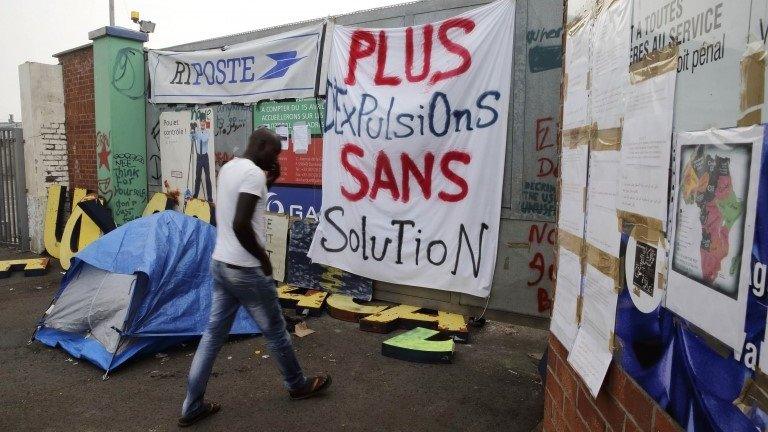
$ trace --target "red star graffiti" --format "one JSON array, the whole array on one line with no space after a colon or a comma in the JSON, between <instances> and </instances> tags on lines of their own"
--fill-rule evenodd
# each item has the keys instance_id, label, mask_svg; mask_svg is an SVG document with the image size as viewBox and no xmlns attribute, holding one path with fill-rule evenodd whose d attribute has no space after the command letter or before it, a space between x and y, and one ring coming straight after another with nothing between
<instances>
[{"instance_id":1,"label":"red star graffiti","mask_svg":"<svg viewBox=\"0 0 768 432\"><path fill-rule=\"evenodd\" d=\"M106 143L102 143L101 149L98 154L99 164L99 169L100 167L105 166L107 170L110 170L109 161L109 156L111 153Z\"/></svg>"}]
</instances>

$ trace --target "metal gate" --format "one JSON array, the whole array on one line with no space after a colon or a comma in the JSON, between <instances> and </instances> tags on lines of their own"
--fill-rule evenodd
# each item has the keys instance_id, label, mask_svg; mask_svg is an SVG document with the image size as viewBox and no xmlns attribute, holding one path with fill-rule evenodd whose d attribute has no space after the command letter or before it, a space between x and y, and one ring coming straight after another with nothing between
<instances>
[{"instance_id":1,"label":"metal gate","mask_svg":"<svg viewBox=\"0 0 768 432\"><path fill-rule=\"evenodd\" d=\"M0 128L0 246L9 246L22 251L29 251L29 243L24 166L23 136L21 128Z\"/></svg>"}]
</instances>

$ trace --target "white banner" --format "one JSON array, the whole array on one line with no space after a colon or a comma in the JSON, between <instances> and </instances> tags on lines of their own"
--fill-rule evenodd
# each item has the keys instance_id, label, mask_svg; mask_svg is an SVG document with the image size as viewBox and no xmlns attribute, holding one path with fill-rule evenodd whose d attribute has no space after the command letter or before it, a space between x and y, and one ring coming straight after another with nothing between
<instances>
[{"instance_id":1,"label":"white banner","mask_svg":"<svg viewBox=\"0 0 768 432\"><path fill-rule=\"evenodd\" d=\"M318 70L318 57L323 24L312 26L265 38L228 46L221 49L181 52L150 50L148 64L151 86L151 103L251 103L269 99L302 98L314 96Z\"/></svg>"},{"instance_id":2,"label":"white banner","mask_svg":"<svg viewBox=\"0 0 768 432\"><path fill-rule=\"evenodd\" d=\"M335 26L329 71L324 132L323 177L323 212L308 255L314 261L381 281L459 292L485 297L490 294L497 250L513 49L514 1L502 0L436 23L397 29L359 29Z\"/></svg>"}]
</instances>

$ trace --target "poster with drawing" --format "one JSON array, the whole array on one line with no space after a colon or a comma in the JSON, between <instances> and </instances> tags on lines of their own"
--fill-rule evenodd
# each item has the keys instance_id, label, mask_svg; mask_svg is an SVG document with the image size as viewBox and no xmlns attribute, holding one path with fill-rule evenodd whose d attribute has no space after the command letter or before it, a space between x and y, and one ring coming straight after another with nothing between
<instances>
[{"instance_id":1,"label":"poster with drawing","mask_svg":"<svg viewBox=\"0 0 768 432\"><path fill-rule=\"evenodd\" d=\"M190 199L195 198L212 202L215 198L215 176L214 133L212 129L214 119L212 107L186 111L164 112L160 115L159 137L161 165L161 174L164 192L178 195L179 203L179 210L183 211L184 203Z\"/></svg>"},{"instance_id":2,"label":"poster with drawing","mask_svg":"<svg viewBox=\"0 0 768 432\"><path fill-rule=\"evenodd\" d=\"M672 250L666 307L709 333L739 353L743 342L752 244L757 194L757 183L764 128L755 126L747 128L681 133L677 135L676 172L672 220Z\"/></svg>"},{"instance_id":3,"label":"poster with drawing","mask_svg":"<svg viewBox=\"0 0 768 432\"><path fill-rule=\"evenodd\" d=\"M252 121L251 108L247 106L229 104L225 105L220 105L213 108L215 121L214 128L214 140L216 144L215 151L215 169L217 175L222 165L235 157L241 156L247 144L248 139L252 131Z\"/></svg>"}]
</instances>

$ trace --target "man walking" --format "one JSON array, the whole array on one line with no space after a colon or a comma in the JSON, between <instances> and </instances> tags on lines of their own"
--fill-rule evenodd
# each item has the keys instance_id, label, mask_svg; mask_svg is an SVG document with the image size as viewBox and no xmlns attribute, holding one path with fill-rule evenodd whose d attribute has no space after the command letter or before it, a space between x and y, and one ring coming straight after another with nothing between
<instances>
[{"instance_id":1,"label":"man walking","mask_svg":"<svg viewBox=\"0 0 768 432\"><path fill-rule=\"evenodd\" d=\"M195 354L189 373L187 392L178 426L189 426L219 411L220 406L203 398L215 358L227 338L238 308L243 305L262 331L272 355L276 360L291 398L301 399L313 396L330 385L331 377L327 375L305 378L294 352L276 292L276 284L272 277L272 266L265 248L265 219L267 188L279 175L278 157L282 146L278 136L266 128L259 128L251 134L246 150L241 158L235 158L224 165L219 172L216 203L217 237L211 265L214 281L212 303L209 321Z\"/></svg>"}]
</instances>

